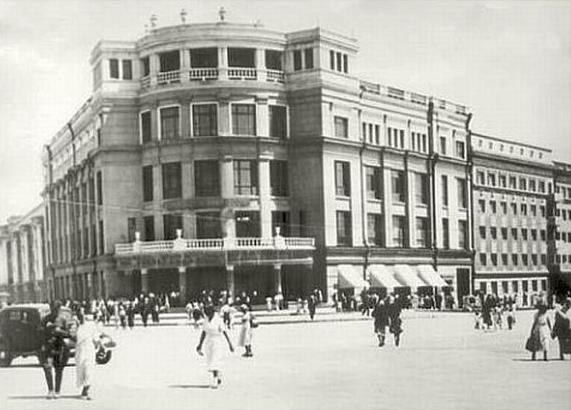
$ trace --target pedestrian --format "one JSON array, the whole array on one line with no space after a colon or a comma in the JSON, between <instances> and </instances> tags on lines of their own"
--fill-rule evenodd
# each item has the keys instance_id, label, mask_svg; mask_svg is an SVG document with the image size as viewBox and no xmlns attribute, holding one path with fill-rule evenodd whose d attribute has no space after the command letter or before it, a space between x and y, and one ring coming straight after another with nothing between
<instances>
[{"instance_id":1,"label":"pedestrian","mask_svg":"<svg viewBox=\"0 0 571 410\"><path fill-rule=\"evenodd\" d=\"M386 332L386 328L389 324L389 319L388 310L384 299L380 298L379 299L372 312L372 315L374 319L374 332L378 338L379 344L378 346L380 347L384 346L385 342Z\"/></svg>"},{"instance_id":2,"label":"pedestrian","mask_svg":"<svg viewBox=\"0 0 571 410\"><path fill-rule=\"evenodd\" d=\"M216 389L221 383L221 369L223 341L222 336L226 339L230 352L234 352L234 349L222 322L216 314L213 306L209 305L204 308L206 319L203 324L203 328L198 345L196 349L199 355L203 355L202 347L205 346L204 353L206 357L207 370L212 373L213 377L211 387Z\"/></svg>"},{"instance_id":3,"label":"pedestrian","mask_svg":"<svg viewBox=\"0 0 571 410\"><path fill-rule=\"evenodd\" d=\"M237 345L245 348L245 353L241 356L246 357L253 357L252 346L252 338L253 334L252 325L254 320L252 315L248 308L245 304L240 307L241 313L242 311L241 326Z\"/></svg>"},{"instance_id":4,"label":"pedestrian","mask_svg":"<svg viewBox=\"0 0 571 410\"><path fill-rule=\"evenodd\" d=\"M314 293L311 293L308 299L308 309L311 321L312 320L313 322L315 314L316 311L317 299Z\"/></svg>"},{"instance_id":5,"label":"pedestrian","mask_svg":"<svg viewBox=\"0 0 571 410\"><path fill-rule=\"evenodd\" d=\"M360 295L361 299L361 314L364 315L369 316L370 310L369 301L369 297L368 292L366 288L363 288Z\"/></svg>"},{"instance_id":6,"label":"pedestrian","mask_svg":"<svg viewBox=\"0 0 571 410\"><path fill-rule=\"evenodd\" d=\"M123 302L120 302L118 308L118 312L121 326L124 331L126 328L127 323L126 322L126 311Z\"/></svg>"},{"instance_id":7,"label":"pedestrian","mask_svg":"<svg viewBox=\"0 0 571 410\"><path fill-rule=\"evenodd\" d=\"M76 341L75 359L76 367L76 379L77 387L81 389L81 398L87 400L91 400L89 393L92 379L91 377L95 363L95 358L97 349L100 345L100 337L101 333L94 323L94 322L86 320L86 318L80 311L77 316L79 323L77 330Z\"/></svg>"},{"instance_id":8,"label":"pedestrian","mask_svg":"<svg viewBox=\"0 0 571 410\"><path fill-rule=\"evenodd\" d=\"M557 307L555 311L555 321L551 336L558 339L559 347L559 354L560 360L564 360L564 354L571 354L571 298L566 298L562 307Z\"/></svg>"},{"instance_id":9,"label":"pedestrian","mask_svg":"<svg viewBox=\"0 0 571 410\"><path fill-rule=\"evenodd\" d=\"M70 325L61 311L61 302L55 301L50 308L50 313L41 321L40 325L43 335L43 342L39 354L39 360L42 365L48 389L47 399L55 399L59 398L64 367L67 363L69 356L69 350L67 341L71 336L69 329ZM55 391L54 388L54 372L55 374Z\"/></svg>"},{"instance_id":10,"label":"pedestrian","mask_svg":"<svg viewBox=\"0 0 571 410\"><path fill-rule=\"evenodd\" d=\"M150 310L150 302L148 297L143 297L145 298L141 301L143 302L139 304L139 310L144 327L147 327L148 317Z\"/></svg>"},{"instance_id":11,"label":"pedestrian","mask_svg":"<svg viewBox=\"0 0 571 410\"><path fill-rule=\"evenodd\" d=\"M204 317L203 312L199 304L194 302L193 307L192 314L193 324L196 330L201 323Z\"/></svg>"},{"instance_id":12,"label":"pedestrian","mask_svg":"<svg viewBox=\"0 0 571 410\"><path fill-rule=\"evenodd\" d=\"M131 330L134 326L135 308L135 306L133 302L128 302L126 311L127 321L128 326Z\"/></svg>"},{"instance_id":13,"label":"pedestrian","mask_svg":"<svg viewBox=\"0 0 571 410\"><path fill-rule=\"evenodd\" d=\"M551 324L547 312L548 308L546 304L540 301L537 305L537 311L534 316L533 323L531 329L530 335L526 343L526 349L532 353L531 360L536 360L536 352L543 352L544 361L547 361L547 354L549 346L549 340L551 332Z\"/></svg>"},{"instance_id":14,"label":"pedestrian","mask_svg":"<svg viewBox=\"0 0 571 410\"><path fill-rule=\"evenodd\" d=\"M231 329L231 311L232 309L228 301L228 299L226 299L224 304L223 305L220 310L222 315L223 321L224 324L227 329Z\"/></svg>"},{"instance_id":15,"label":"pedestrian","mask_svg":"<svg viewBox=\"0 0 571 410\"><path fill-rule=\"evenodd\" d=\"M388 310L389 320L389 331L393 334L394 338L395 344L398 347L400 343L400 336L403 331L402 328L402 320L400 317L402 307L400 303L400 299L398 297L389 296Z\"/></svg>"}]
</instances>

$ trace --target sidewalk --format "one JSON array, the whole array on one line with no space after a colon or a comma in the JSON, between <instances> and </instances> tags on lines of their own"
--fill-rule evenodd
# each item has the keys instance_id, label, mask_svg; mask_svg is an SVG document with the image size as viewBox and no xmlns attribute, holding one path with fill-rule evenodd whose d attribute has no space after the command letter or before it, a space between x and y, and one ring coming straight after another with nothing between
<instances>
[{"instance_id":1,"label":"sidewalk","mask_svg":"<svg viewBox=\"0 0 571 410\"><path fill-rule=\"evenodd\" d=\"M265 311L253 311L254 315L260 325L272 325L317 322L335 322L348 321L371 320L373 319L369 316L362 315L360 311L354 312L336 312L334 308L330 307L319 307L316 311L313 322L310 318L308 312L297 314L295 310ZM191 324L186 313L161 313L159 324L152 324L149 315L148 326L187 326ZM452 314L463 313L452 311L432 311L414 310L403 310L402 315L403 319L424 319L441 317ZM142 326L141 316L136 314L135 321L135 326ZM235 313L233 316L233 322L238 323L242 313ZM111 327L116 326L112 321L104 326Z\"/></svg>"}]
</instances>

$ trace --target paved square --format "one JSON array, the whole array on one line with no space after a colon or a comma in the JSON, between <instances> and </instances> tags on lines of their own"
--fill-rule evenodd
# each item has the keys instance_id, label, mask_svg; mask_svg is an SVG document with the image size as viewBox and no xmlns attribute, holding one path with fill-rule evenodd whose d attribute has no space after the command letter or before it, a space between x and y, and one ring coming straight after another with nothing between
<instances>
[{"instance_id":1,"label":"paved square","mask_svg":"<svg viewBox=\"0 0 571 410\"><path fill-rule=\"evenodd\" d=\"M260 326L254 337L254 359L245 359L237 352L226 359L222 387L216 391L208 388L210 378L204 367L203 359L194 352L200 332L188 327L136 328L132 331L112 331L119 345L109 365L97 367L92 402L77 401L73 366L66 369L61 400L46 401L43 374L33 358L15 360L13 368L0 369L0 409L157 409L223 409L228 408L279 409L319 408L336 409L567 409L571 408L571 361L559 362L557 343L552 343L549 362L531 362L523 346L531 324L531 312L518 312L518 322L515 329L486 333L474 331L472 315L456 313L440 313L434 314L406 312L402 347L395 349L389 336L387 347L379 348L372 333L372 321L340 322Z\"/></svg>"}]
</instances>

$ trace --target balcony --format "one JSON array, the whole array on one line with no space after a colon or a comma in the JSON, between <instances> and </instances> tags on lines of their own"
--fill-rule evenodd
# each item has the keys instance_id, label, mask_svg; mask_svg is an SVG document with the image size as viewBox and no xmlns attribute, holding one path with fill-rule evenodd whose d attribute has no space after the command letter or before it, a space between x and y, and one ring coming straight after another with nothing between
<instances>
[{"instance_id":1,"label":"balcony","mask_svg":"<svg viewBox=\"0 0 571 410\"><path fill-rule=\"evenodd\" d=\"M218 68L199 68L197 69L191 69L189 75L191 81L202 80L200 81L211 80L216 80L219 76L219 72Z\"/></svg>"},{"instance_id":2,"label":"balcony","mask_svg":"<svg viewBox=\"0 0 571 410\"><path fill-rule=\"evenodd\" d=\"M232 80L256 80L257 78L257 70L252 68L229 68L228 71L228 78Z\"/></svg>"},{"instance_id":3,"label":"balcony","mask_svg":"<svg viewBox=\"0 0 571 410\"><path fill-rule=\"evenodd\" d=\"M205 239L188 239L178 238L173 240L151 241L136 241L132 243L118 244L115 245L115 255L127 255L143 253L170 252L220 251L253 250L313 250L315 247L314 238L306 238L280 237L269 238L227 238Z\"/></svg>"},{"instance_id":4,"label":"balcony","mask_svg":"<svg viewBox=\"0 0 571 410\"><path fill-rule=\"evenodd\" d=\"M160 72L157 76L157 84L160 85L166 85L174 83L180 83L180 70L174 70L172 71Z\"/></svg>"}]
</instances>

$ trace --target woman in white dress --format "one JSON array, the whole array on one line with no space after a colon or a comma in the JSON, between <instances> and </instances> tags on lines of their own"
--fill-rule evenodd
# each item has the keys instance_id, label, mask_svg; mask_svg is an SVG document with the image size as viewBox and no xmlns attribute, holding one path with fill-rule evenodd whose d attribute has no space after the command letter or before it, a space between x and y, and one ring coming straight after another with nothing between
<instances>
[{"instance_id":1,"label":"woman in white dress","mask_svg":"<svg viewBox=\"0 0 571 410\"><path fill-rule=\"evenodd\" d=\"M241 321L240 334L239 332L238 346L245 347L245 353L241 356L246 357L253 357L252 348L252 338L253 334L252 325L253 318L251 313L249 310L247 305L242 305L240 309L243 313Z\"/></svg>"},{"instance_id":2,"label":"woman in white dress","mask_svg":"<svg viewBox=\"0 0 571 410\"><path fill-rule=\"evenodd\" d=\"M223 354L223 335L228 345L229 349L232 353L234 349L226 331L223 323L219 316L215 314L214 306L209 305L204 308L204 312L206 317L203 324L203 329L201 334L199 343L196 349L198 354L206 356L207 371L212 372L213 378L211 388L217 388L221 383L221 365ZM204 344L204 353L203 351Z\"/></svg>"},{"instance_id":3,"label":"woman in white dress","mask_svg":"<svg viewBox=\"0 0 571 410\"><path fill-rule=\"evenodd\" d=\"M82 389L81 394L81 399L90 400L89 391L91 383L91 375L95 362L96 350L99 346L101 333L93 321L87 321L82 312L78 312L78 317L79 325L77 329L76 338L77 338L75 355L76 369L76 381L77 387Z\"/></svg>"}]
</instances>

